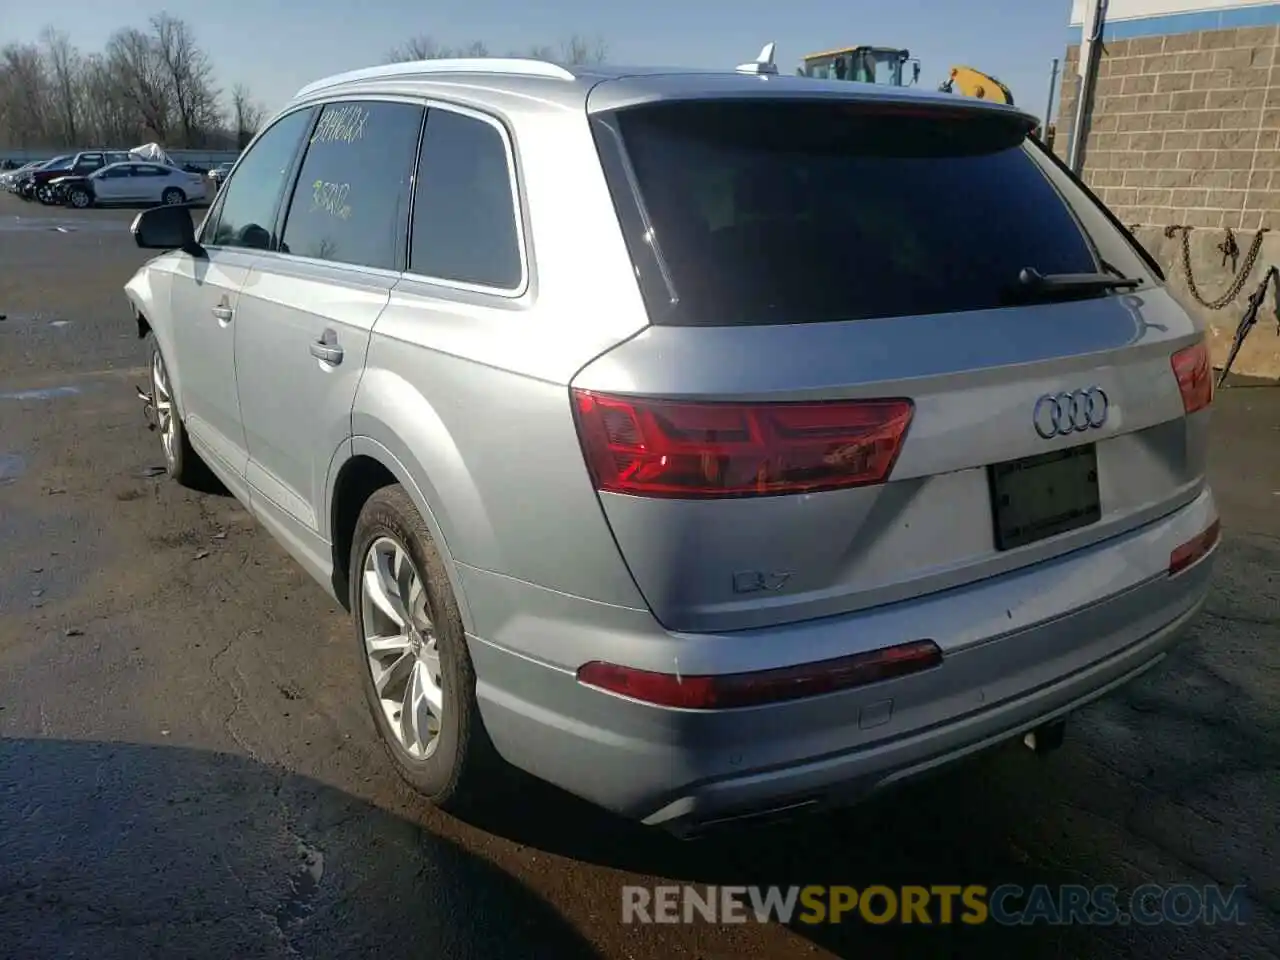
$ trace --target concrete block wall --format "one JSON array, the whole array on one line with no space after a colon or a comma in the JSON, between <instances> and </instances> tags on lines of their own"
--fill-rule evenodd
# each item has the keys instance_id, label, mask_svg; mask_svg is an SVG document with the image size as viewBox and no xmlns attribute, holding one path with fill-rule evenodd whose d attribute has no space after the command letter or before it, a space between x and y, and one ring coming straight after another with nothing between
<instances>
[{"instance_id":1,"label":"concrete block wall","mask_svg":"<svg viewBox=\"0 0 1280 960\"><path fill-rule=\"evenodd\" d=\"M1280 227L1280 26L1266 25L1120 38L1103 37L1097 81L1087 117L1082 177L1125 223L1149 225L1183 224L1201 227L1229 227L1251 231L1263 226ZM1056 151L1066 157L1080 84L1077 72L1081 46L1067 48Z\"/></svg>"}]
</instances>

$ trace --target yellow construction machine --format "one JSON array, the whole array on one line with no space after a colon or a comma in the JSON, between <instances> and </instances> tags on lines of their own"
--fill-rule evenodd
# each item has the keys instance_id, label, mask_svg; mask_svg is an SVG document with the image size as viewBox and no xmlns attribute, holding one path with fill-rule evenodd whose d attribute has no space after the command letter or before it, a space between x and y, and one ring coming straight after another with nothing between
<instances>
[{"instance_id":1,"label":"yellow construction machine","mask_svg":"<svg viewBox=\"0 0 1280 960\"><path fill-rule=\"evenodd\" d=\"M996 78L968 66L956 66L951 68L949 78L938 87L941 92L958 92L964 95L1010 105L1014 105L1014 98L1009 88Z\"/></svg>"},{"instance_id":2,"label":"yellow construction machine","mask_svg":"<svg viewBox=\"0 0 1280 960\"><path fill-rule=\"evenodd\" d=\"M873 83L900 87L913 85L918 82L922 65L907 49L863 45L840 48L804 56L796 73L811 78ZM995 77L968 66L953 66L948 77L938 88L941 92L954 93L1012 106L1015 98L1009 88ZM1053 144L1054 128L1051 124L1048 129L1036 132L1049 146ZM904 79L904 69L909 63L912 68L910 79Z\"/></svg>"},{"instance_id":3,"label":"yellow construction machine","mask_svg":"<svg viewBox=\"0 0 1280 960\"><path fill-rule=\"evenodd\" d=\"M798 75L820 79L828 79L875 83L902 87L918 82L921 70L920 60L911 57L907 49L861 45L806 55L797 71ZM904 82L904 68L908 63L913 67L911 79Z\"/></svg>"}]
</instances>

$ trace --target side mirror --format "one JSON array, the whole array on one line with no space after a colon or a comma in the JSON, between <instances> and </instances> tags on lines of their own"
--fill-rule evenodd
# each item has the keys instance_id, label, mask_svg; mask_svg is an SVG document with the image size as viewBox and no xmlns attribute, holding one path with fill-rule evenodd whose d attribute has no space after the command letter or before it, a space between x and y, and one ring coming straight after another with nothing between
<instances>
[{"instance_id":1,"label":"side mirror","mask_svg":"<svg viewBox=\"0 0 1280 960\"><path fill-rule=\"evenodd\" d=\"M143 211L137 215L130 230L140 248L164 250L181 250L195 256L204 256L203 248L196 242L193 222L188 208L183 205L163 205Z\"/></svg>"}]
</instances>

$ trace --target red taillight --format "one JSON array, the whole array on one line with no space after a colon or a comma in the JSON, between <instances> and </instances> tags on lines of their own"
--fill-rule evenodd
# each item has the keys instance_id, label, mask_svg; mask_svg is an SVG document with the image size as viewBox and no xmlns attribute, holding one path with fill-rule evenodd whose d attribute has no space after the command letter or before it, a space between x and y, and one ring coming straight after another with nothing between
<instances>
[{"instance_id":1,"label":"red taillight","mask_svg":"<svg viewBox=\"0 0 1280 960\"><path fill-rule=\"evenodd\" d=\"M942 663L942 653L933 641L923 640L842 658L780 669L737 674L683 676L634 669L596 661L583 665L576 674L580 683L655 705L688 709L723 709L779 702L844 690L928 669Z\"/></svg>"},{"instance_id":2,"label":"red taillight","mask_svg":"<svg viewBox=\"0 0 1280 960\"><path fill-rule=\"evenodd\" d=\"M1193 539L1183 544L1172 551L1169 563L1168 574L1172 576L1188 568L1206 556L1214 547L1220 537L1220 521L1215 519L1211 525Z\"/></svg>"},{"instance_id":3,"label":"red taillight","mask_svg":"<svg viewBox=\"0 0 1280 960\"><path fill-rule=\"evenodd\" d=\"M614 397L574 389L573 402L585 458L598 490L652 497L691 498L737 497L812 492L883 483L888 478L914 413L912 401L904 399L762 404L699 403Z\"/></svg>"},{"instance_id":4,"label":"red taillight","mask_svg":"<svg viewBox=\"0 0 1280 960\"><path fill-rule=\"evenodd\" d=\"M1180 350L1172 355L1171 364L1179 386L1186 414L1191 414L1210 405L1213 394L1212 372L1207 345L1202 341L1198 343Z\"/></svg>"}]
</instances>

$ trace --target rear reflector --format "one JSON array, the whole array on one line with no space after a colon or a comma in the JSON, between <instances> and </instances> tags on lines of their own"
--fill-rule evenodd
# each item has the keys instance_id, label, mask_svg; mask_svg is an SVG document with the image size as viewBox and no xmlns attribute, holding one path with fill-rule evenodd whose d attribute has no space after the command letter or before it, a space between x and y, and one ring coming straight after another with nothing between
<instances>
[{"instance_id":1,"label":"rear reflector","mask_svg":"<svg viewBox=\"0 0 1280 960\"><path fill-rule=\"evenodd\" d=\"M922 640L857 655L780 669L736 674L683 676L639 670L596 661L585 664L578 670L577 679L583 684L653 705L689 709L726 709L786 701L849 689L929 669L942 663L942 652L932 640Z\"/></svg>"},{"instance_id":2,"label":"rear reflector","mask_svg":"<svg viewBox=\"0 0 1280 960\"><path fill-rule=\"evenodd\" d=\"M693 403L608 396L574 389L572 393L575 416L587 466L598 490L651 497L686 498L723 498L814 492L883 483L897 458L913 414L913 402L903 399L767 404Z\"/></svg>"},{"instance_id":3,"label":"rear reflector","mask_svg":"<svg viewBox=\"0 0 1280 960\"><path fill-rule=\"evenodd\" d=\"M1178 383L1184 406L1185 413L1189 415L1210 405L1213 394L1212 371L1207 347L1204 340L1173 354L1171 359L1172 367Z\"/></svg>"},{"instance_id":4,"label":"rear reflector","mask_svg":"<svg viewBox=\"0 0 1280 960\"><path fill-rule=\"evenodd\" d=\"M1196 537L1173 550L1171 554L1168 570L1170 577L1188 568L1206 556L1213 548L1220 536L1220 521L1215 519L1213 523Z\"/></svg>"}]
</instances>

